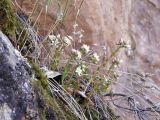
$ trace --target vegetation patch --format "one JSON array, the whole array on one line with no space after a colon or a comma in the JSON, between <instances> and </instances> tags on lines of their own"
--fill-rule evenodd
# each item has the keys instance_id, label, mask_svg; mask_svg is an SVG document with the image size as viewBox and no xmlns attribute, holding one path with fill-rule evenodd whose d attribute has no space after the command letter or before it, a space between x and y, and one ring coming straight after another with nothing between
<instances>
[{"instance_id":1,"label":"vegetation patch","mask_svg":"<svg viewBox=\"0 0 160 120\"><path fill-rule=\"evenodd\" d=\"M70 120L77 120L75 116L68 110L64 107L67 106L59 99L52 95L50 89L46 75L44 73L37 64L33 63L31 63L33 69L35 73L36 80L34 80L32 84L33 90L36 96L36 100L38 104L40 115L42 120L46 120L50 118L54 119L63 120L65 119Z\"/></svg>"},{"instance_id":2,"label":"vegetation patch","mask_svg":"<svg viewBox=\"0 0 160 120\"><path fill-rule=\"evenodd\" d=\"M15 13L12 7L11 2L10 0L1 0L0 3L0 30L2 30L6 35L15 36L16 24L17 24L16 22L16 18L14 14Z\"/></svg>"}]
</instances>

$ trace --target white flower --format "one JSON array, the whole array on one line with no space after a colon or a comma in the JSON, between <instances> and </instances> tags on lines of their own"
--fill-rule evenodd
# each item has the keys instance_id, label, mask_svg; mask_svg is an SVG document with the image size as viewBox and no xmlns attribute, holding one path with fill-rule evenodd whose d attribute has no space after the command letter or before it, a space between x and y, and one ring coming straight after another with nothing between
<instances>
[{"instance_id":1,"label":"white flower","mask_svg":"<svg viewBox=\"0 0 160 120\"><path fill-rule=\"evenodd\" d=\"M79 36L80 40L83 36L83 34L80 34Z\"/></svg>"},{"instance_id":2,"label":"white flower","mask_svg":"<svg viewBox=\"0 0 160 120\"><path fill-rule=\"evenodd\" d=\"M122 64L123 62L123 60L122 59L118 59L119 64Z\"/></svg>"},{"instance_id":3,"label":"white flower","mask_svg":"<svg viewBox=\"0 0 160 120\"><path fill-rule=\"evenodd\" d=\"M61 37L59 33L56 37L58 39L62 38Z\"/></svg>"},{"instance_id":4,"label":"white flower","mask_svg":"<svg viewBox=\"0 0 160 120\"><path fill-rule=\"evenodd\" d=\"M116 68L119 66L116 64L114 64L113 67Z\"/></svg>"},{"instance_id":5,"label":"white flower","mask_svg":"<svg viewBox=\"0 0 160 120\"><path fill-rule=\"evenodd\" d=\"M79 66L75 69L77 70L75 72L79 75L77 76L81 76L83 71L82 72L81 66Z\"/></svg>"},{"instance_id":6,"label":"white flower","mask_svg":"<svg viewBox=\"0 0 160 120\"><path fill-rule=\"evenodd\" d=\"M78 25L76 22L73 26L74 30L75 29L79 26Z\"/></svg>"},{"instance_id":7,"label":"white flower","mask_svg":"<svg viewBox=\"0 0 160 120\"><path fill-rule=\"evenodd\" d=\"M60 11L60 12L57 13L57 21L61 21L63 19L64 15L64 13Z\"/></svg>"},{"instance_id":8,"label":"white flower","mask_svg":"<svg viewBox=\"0 0 160 120\"><path fill-rule=\"evenodd\" d=\"M56 35L57 36L53 35L50 35L48 36L51 41L52 44L54 45L58 45L60 42L60 38L61 40L60 34Z\"/></svg>"},{"instance_id":9,"label":"white flower","mask_svg":"<svg viewBox=\"0 0 160 120\"><path fill-rule=\"evenodd\" d=\"M77 34L74 30L73 34L76 35Z\"/></svg>"},{"instance_id":10,"label":"white flower","mask_svg":"<svg viewBox=\"0 0 160 120\"><path fill-rule=\"evenodd\" d=\"M105 85L109 83L111 79L110 78L106 78L106 76L104 76L103 86L104 85Z\"/></svg>"},{"instance_id":11,"label":"white flower","mask_svg":"<svg viewBox=\"0 0 160 120\"><path fill-rule=\"evenodd\" d=\"M113 71L113 75L115 78L119 77L118 73L114 72Z\"/></svg>"},{"instance_id":12,"label":"white flower","mask_svg":"<svg viewBox=\"0 0 160 120\"><path fill-rule=\"evenodd\" d=\"M73 53L76 57L76 59L81 59L82 55L80 51L73 49L72 50Z\"/></svg>"},{"instance_id":13,"label":"white flower","mask_svg":"<svg viewBox=\"0 0 160 120\"><path fill-rule=\"evenodd\" d=\"M107 84L109 81L109 79L105 77L104 76L104 80Z\"/></svg>"},{"instance_id":14,"label":"white flower","mask_svg":"<svg viewBox=\"0 0 160 120\"><path fill-rule=\"evenodd\" d=\"M86 66L86 65L82 64L81 67L81 68L84 73L87 67Z\"/></svg>"},{"instance_id":15,"label":"white flower","mask_svg":"<svg viewBox=\"0 0 160 120\"><path fill-rule=\"evenodd\" d=\"M69 46L70 44L71 46L72 37L71 36L67 36L63 38L64 43Z\"/></svg>"},{"instance_id":16,"label":"white flower","mask_svg":"<svg viewBox=\"0 0 160 120\"><path fill-rule=\"evenodd\" d=\"M128 40L123 40L121 39L119 43L122 47L130 49L131 47L131 45L130 45Z\"/></svg>"},{"instance_id":17,"label":"white flower","mask_svg":"<svg viewBox=\"0 0 160 120\"><path fill-rule=\"evenodd\" d=\"M122 59L115 58L117 59L115 59L112 61L114 69L115 68L117 68L121 63L122 65L123 61Z\"/></svg>"},{"instance_id":18,"label":"white flower","mask_svg":"<svg viewBox=\"0 0 160 120\"><path fill-rule=\"evenodd\" d=\"M54 35L50 35L48 36L51 41L51 45L55 45L56 47L60 42L58 41L60 40L56 38L58 37Z\"/></svg>"},{"instance_id":19,"label":"white flower","mask_svg":"<svg viewBox=\"0 0 160 120\"><path fill-rule=\"evenodd\" d=\"M80 76L81 76L84 71L85 73L86 67L84 64L81 64L81 65L77 67L75 72Z\"/></svg>"},{"instance_id":20,"label":"white flower","mask_svg":"<svg viewBox=\"0 0 160 120\"><path fill-rule=\"evenodd\" d=\"M54 35L50 35L48 36L51 41L56 39L56 36Z\"/></svg>"},{"instance_id":21,"label":"white flower","mask_svg":"<svg viewBox=\"0 0 160 120\"><path fill-rule=\"evenodd\" d=\"M90 47L88 45L84 44L81 46L81 50L85 52L86 53L88 53L90 51Z\"/></svg>"},{"instance_id":22,"label":"white flower","mask_svg":"<svg viewBox=\"0 0 160 120\"><path fill-rule=\"evenodd\" d=\"M131 49L131 45L128 43L126 43L125 47L129 49Z\"/></svg>"},{"instance_id":23,"label":"white flower","mask_svg":"<svg viewBox=\"0 0 160 120\"><path fill-rule=\"evenodd\" d=\"M100 59L97 53L93 53L93 54L92 58L95 63L99 61L100 61Z\"/></svg>"},{"instance_id":24,"label":"white flower","mask_svg":"<svg viewBox=\"0 0 160 120\"><path fill-rule=\"evenodd\" d=\"M98 46L97 43L94 43L93 46Z\"/></svg>"}]
</instances>

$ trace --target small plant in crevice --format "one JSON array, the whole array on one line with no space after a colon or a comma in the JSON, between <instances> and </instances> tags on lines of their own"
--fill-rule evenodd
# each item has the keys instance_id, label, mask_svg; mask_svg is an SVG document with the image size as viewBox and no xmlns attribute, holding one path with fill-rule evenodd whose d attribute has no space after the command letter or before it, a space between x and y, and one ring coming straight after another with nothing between
<instances>
[{"instance_id":1,"label":"small plant in crevice","mask_svg":"<svg viewBox=\"0 0 160 120\"><path fill-rule=\"evenodd\" d=\"M42 94L46 98L46 102L49 103L47 106L53 106L51 100L59 99L63 102L61 103L56 103L60 108L58 109L64 109L60 107L64 102L68 106L67 109L72 113L73 111L73 116L77 116L78 118L82 119L80 116L83 116L83 119L107 119L109 118L108 113L108 109L99 107L104 105L105 102L103 98L103 93L107 92L110 85L113 81L117 79L118 75L113 70L118 67L123 61L115 57L121 49L126 47L126 41L120 41L117 45L117 47L113 53L109 56L107 56L102 60L103 56L99 56L97 52L92 49L89 45L84 44L78 49L72 47L73 39L71 36L66 36L62 37L58 34L59 35L50 35L48 38L48 44L51 46L50 50L54 53L49 53L51 56L50 70L55 71L60 70L61 76L59 80L61 84L57 83L54 79L48 80L47 76L43 73L41 69L37 69L38 66L34 65L32 66L35 72L36 77L38 80L36 84L39 88ZM68 47L72 49L65 58L65 62L62 61L64 52ZM79 115L76 111L82 111ZM40 111L44 113L43 109ZM54 98L56 95L58 98ZM89 115L89 118L85 117ZM71 103L68 101L72 101ZM45 108L46 109L49 107Z\"/></svg>"},{"instance_id":2,"label":"small plant in crevice","mask_svg":"<svg viewBox=\"0 0 160 120\"><path fill-rule=\"evenodd\" d=\"M49 51L47 56L49 55L50 62L47 68L52 71L57 71L61 73L61 77L59 81L62 84L55 83L54 78L53 80L49 80L43 71L38 67L41 65L35 65L35 61L32 61L32 66L35 73L37 79L33 85L34 86L38 86L38 89L44 98L45 103L46 103L44 108L43 106L40 110L43 116L47 108L52 105L53 111L55 106L58 107L60 112L63 117L66 117L66 114L62 115L63 108L65 105L70 113L73 113L73 116L80 119L109 119L108 113L108 109L99 107L106 101L102 98L103 93L107 92L110 85L113 81L117 79L118 75L113 70L118 67L122 62L122 60L115 58L122 48L129 48L127 41L120 41L117 45L115 51L108 56L99 56L98 51L94 51L89 45L84 44L78 49L73 47L74 39L70 35L62 36L59 34L56 35L50 34L47 40L49 47ZM62 103L57 102L56 103L56 99L62 101ZM64 57L64 55L67 50L69 51ZM77 111L81 111L79 115ZM101 105L97 103L100 101ZM64 106L61 104L65 102ZM85 117L89 115L89 118ZM72 101L72 103L68 102Z\"/></svg>"},{"instance_id":3,"label":"small plant in crevice","mask_svg":"<svg viewBox=\"0 0 160 120\"><path fill-rule=\"evenodd\" d=\"M118 74L114 70L123 62L117 56L121 49L126 48L131 48L127 41L120 40L115 49L110 55L103 54L104 56L101 55L90 46L86 44L84 44L78 48L75 47L76 40L77 38L79 43L83 38L84 31L82 29L78 30L78 25L75 20L73 27L73 35L67 35L55 34L57 33L51 34L52 29L45 37L43 43L39 42L40 52L42 48L46 51L41 62L40 60L41 52L39 57L33 55L29 56L28 52L32 52L35 51L30 48L37 48L34 43L34 40L28 40L29 34L27 34L28 31L24 29L19 37L19 43L20 51L23 52L25 56L32 60L31 66L35 72L35 80L32 86L35 91L37 98L43 97L43 100L39 99L40 111L42 115L42 119L46 119L46 111L50 108L55 112L59 119L68 119L72 120L77 119L85 120L89 119L94 120L115 118L113 113L107 106L103 97L103 93L107 92L110 85L118 78ZM47 60L47 64L48 70L53 72L55 71L61 73L61 77L59 79L59 83L53 78L48 78L45 72L40 68ZM76 20L79 13L80 8L79 6L76 18ZM61 22L62 22L62 18L56 18ZM42 101L44 101L44 105L43 106ZM44 43L47 44L45 47ZM27 44L28 48L25 47Z\"/></svg>"},{"instance_id":4,"label":"small plant in crevice","mask_svg":"<svg viewBox=\"0 0 160 120\"><path fill-rule=\"evenodd\" d=\"M32 84L32 88L35 96L36 98L37 103L39 110L40 116L42 120L51 119L57 119L62 120L67 119L67 120L71 118L72 119L76 119L76 118L71 111L67 110L67 107L64 114L64 109L65 105L63 101L62 101L58 98L52 95L48 81L48 79L45 73L39 66L40 65L35 64L34 62L30 62L31 66L32 64L32 68L34 71L36 80L33 80L31 84Z\"/></svg>"},{"instance_id":5,"label":"small plant in crevice","mask_svg":"<svg viewBox=\"0 0 160 120\"><path fill-rule=\"evenodd\" d=\"M85 108L88 106L86 105L90 105L94 108L98 115L99 114L100 114L98 109L96 105L97 104L95 100L93 100L94 96L99 95L103 96L102 94L107 91L111 83L118 78L118 74L114 71L122 62L123 61L115 57L117 56L117 55L122 48L128 48L130 47L127 41L123 41L121 40L117 45L117 47L110 56L106 56L105 59L101 60L103 59L101 58L105 56L99 56L98 53L88 46L89 45L84 44L78 49L73 48L72 45L73 40L72 37L67 37L67 40L69 44L65 45L64 38L66 37L58 37L59 42L57 42L56 43L57 37L52 35L48 37L51 41L50 45L51 44L56 47L55 51L59 50L58 53L58 57L56 53L56 51L53 58L58 58L58 62L56 62L56 66L54 63L54 67L57 68L59 64L62 64L60 59L63 59L64 50L68 47L71 48L68 58L65 58L67 62L65 62L62 70L61 71L62 76L61 79L62 86L64 87L66 91L70 93L79 104ZM54 38L54 42L52 41L51 36ZM57 46L57 43L58 43L61 42L59 46ZM51 63L52 67L53 63ZM107 116L104 117L107 118ZM107 108L106 111L107 113Z\"/></svg>"}]
</instances>

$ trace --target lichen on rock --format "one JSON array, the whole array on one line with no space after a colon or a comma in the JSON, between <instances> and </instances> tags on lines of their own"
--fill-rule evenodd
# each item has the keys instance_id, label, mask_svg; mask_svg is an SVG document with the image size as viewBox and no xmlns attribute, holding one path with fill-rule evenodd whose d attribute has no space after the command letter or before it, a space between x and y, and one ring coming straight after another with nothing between
<instances>
[{"instance_id":1,"label":"lichen on rock","mask_svg":"<svg viewBox=\"0 0 160 120\"><path fill-rule=\"evenodd\" d=\"M10 107L5 103L4 104L0 106L0 119L3 120L12 120L11 115L12 111Z\"/></svg>"},{"instance_id":2,"label":"lichen on rock","mask_svg":"<svg viewBox=\"0 0 160 120\"><path fill-rule=\"evenodd\" d=\"M6 116L9 116L11 120L20 120L23 118L28 118L32 119L37 120L39 119L38 114L37 106L32 90L30 83L32 79L33 76L31 68L25 59L21 56L19 52L15 50L8 38L1 32L0 33L0 54L1 58L0 71L0 102L1 108L0 106L0 111L4 111L6 113L5 111L9 111L5 116L0 114L0 120L5 120Z\"/></svg>"}]
</instances>

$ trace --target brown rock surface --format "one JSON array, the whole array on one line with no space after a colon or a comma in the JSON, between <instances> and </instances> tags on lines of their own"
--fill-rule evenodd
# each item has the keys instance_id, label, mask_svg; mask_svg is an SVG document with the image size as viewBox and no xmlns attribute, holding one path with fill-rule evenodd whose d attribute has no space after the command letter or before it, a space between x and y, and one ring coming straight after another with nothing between
<instances>
[{"instance_id":1,"label":"brown rock surface","mask_svg":"<svg viewBox=\"0 0 160 120\"><path fill-rule=\"evenodd\" d=\"M159 85L160 78L160 61L159 63L160 55L160 21L160 0L85 0L80 10L80 13L78 17L77 22L79 24L78 29L84 29L84 37L81 41L92 45L96 44L99 46L107 45L109 51L112 51L114 44L121 39L125 39L129 40L132 46L132 50L129 52L126 51L124 57L125 61L123 66L122 64L122 70L126 70L137 73L148 72L155 74L153 77L153 80L145 81L145 84L155 84ZM56 19L57 11L62 12L60 11L64 9L65 3L59 3L63 7L58 8L54 0L48 7L48 11L46 15L45 10L45 4L39 4L37 9L38 13L33 15L34 21L40 12L41 12L41 16L38 19L37 23L39 32L43 35L47 33L51 25L55 23ZM77 14L77 9L72 4L69 10L68 9L68 14L62 25L56 28L63 34L72 34L73 30L73 26L76 14ZM113 91L125 92L127 88L125 87L131 87L130 84L131 82L127 79L124 79L117 81L113 88ZM17 2L22 9L27 13L31 12L34 6L35 0L17 0ZM158 91L154 94L157 94L158 99L152 101L154 102L158 102L160 96ZM146 92L147 95L150 95L147 97L155 98ZM78 1L76 6L78 7L79 0ZM136 86L132 84L132 87L138 87ZM137 83L141 81L137 79ZM131 90L132 94L135 90ZM41 11L41 7L43 10ZM133 119L132 117L129 119ZM125 119L129 120L128 118Z\"/></svg>"}]
</instances>

